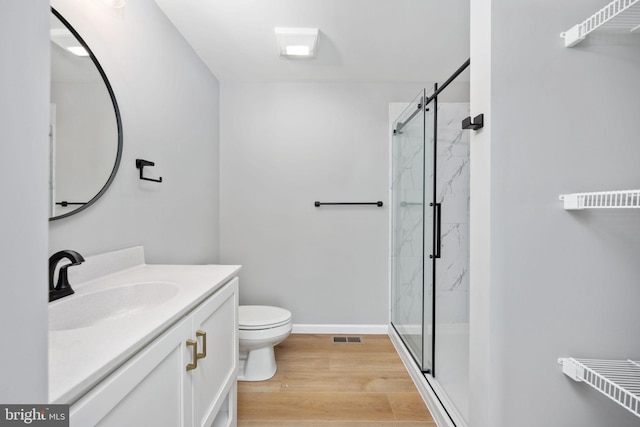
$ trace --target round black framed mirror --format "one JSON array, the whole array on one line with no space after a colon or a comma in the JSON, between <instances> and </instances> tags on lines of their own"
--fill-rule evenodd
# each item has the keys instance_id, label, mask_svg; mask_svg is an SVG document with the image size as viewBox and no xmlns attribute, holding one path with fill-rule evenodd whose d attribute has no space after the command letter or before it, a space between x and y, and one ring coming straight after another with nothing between
<instances>
[{"instance_id":1,"label":"round black framed mirror","mask_svg":"<svg viewBox=\"0 0 640 427\"><path fill-rule=\"evenodd\" d=\"M121 161L123 141L121 116L112 87L103 69L89 47L79 34L59 12L51 7L51 91L50 156L49 221L58 220L80 212L92 205L105 193L114 180Z\"/></svg>"}]
</instances>

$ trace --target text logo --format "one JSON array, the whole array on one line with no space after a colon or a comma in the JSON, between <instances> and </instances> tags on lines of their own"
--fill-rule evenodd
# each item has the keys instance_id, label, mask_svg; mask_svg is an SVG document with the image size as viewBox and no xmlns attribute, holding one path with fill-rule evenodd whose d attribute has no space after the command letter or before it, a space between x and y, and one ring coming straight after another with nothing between
<instances>
[{"instance_id":1,"label":"text logo","mask_svg":"<svg viewBox=\"0 0 640 427\"><path fill-rule=\"evenodd\" d=\"M69 405L13 405L0 405L0 427L11 426L28 426L51 427L69 427Z\"/></svg>"}]
</instances>

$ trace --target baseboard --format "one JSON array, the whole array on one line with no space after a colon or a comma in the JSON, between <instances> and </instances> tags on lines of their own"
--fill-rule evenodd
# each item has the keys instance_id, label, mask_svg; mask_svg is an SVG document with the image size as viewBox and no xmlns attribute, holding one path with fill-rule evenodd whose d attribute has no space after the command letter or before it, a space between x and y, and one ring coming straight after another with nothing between
<instances>
[{"instance_id":1,"label":"baseboard","mask_svg":"<svg viewBox=\"0 0 640 427\"><path fill-rule=\"evenodd\" d=\"M381 334L388 335L388 325L352 324L354 325L332 324L293 324L293 328L292 333L307 334L364 334L362 335L371 334Z\"/></svg>"},{"instance_id":2,"label":"baseboard","mask_svg":"<svg viewBox=\"0 0 640 427\"><path fill-rule=\"evenodd\" d=\"M393 327L389 325L388 332L391 340L421 396L431 413L438 427L456 427L430 385L422 372L418 368L415 362L397 334Z\"/></svg>"}]
</instances>

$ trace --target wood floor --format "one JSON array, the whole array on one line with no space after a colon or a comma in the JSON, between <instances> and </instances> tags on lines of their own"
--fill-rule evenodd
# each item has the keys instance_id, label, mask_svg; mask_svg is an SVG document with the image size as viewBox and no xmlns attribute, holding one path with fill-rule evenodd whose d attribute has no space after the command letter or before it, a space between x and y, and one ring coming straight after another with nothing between
<instances>
[{"instance_id":1,"label":"wood floor","mask_svg":"<svg viewBox=\"0 0 640 427\"><path fill-rule=\"evenodd\" d=\"M332 335L293 334L276 348L277 373L271 380L260 382L238 382L238 427L245 427L403 427L418 426L437 427L387 335L362 335L363 343L332 343Z\"/></svg>"}]
</instances>

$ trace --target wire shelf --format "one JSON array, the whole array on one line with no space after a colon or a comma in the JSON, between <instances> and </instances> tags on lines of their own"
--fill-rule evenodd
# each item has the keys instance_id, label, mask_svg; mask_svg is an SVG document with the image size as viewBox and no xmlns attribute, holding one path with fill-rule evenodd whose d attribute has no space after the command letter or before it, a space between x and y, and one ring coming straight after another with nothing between
<instances>
[{"instance_id":1,"label":"wire shelf","mask_svg":"<svg viewBox=\"0 0 640 427\"><path fill-rule=\"evenodd\" d=\"M569 210L591 209L602 208L640 208L640 190L622 190L620 191L610 191L566 194L558 197L564 202L564 209Z\"/></svg>"},{"instance_id":2,"label":"wire shelf","mask_svg":"<svg viewBox=\"0 0 640 427\"><path fill-rule=\"evenodd\" d=\"M588 384L640 418L640 362L629 360L608 360L561 358L557 361L562 365L563 373L575 381L584 382Z\"/></svg>"},{"instance_id":3,"label":"wire shelf","mask_svg":"<svg viewBox=\"0 0 640 427\"><path fill-rule=\"evenodd\" d=\"M614 0L581 23L576 25L560 35L565 39L565 47L573 47L583 40L589 34L598 29L604 28L625 30L631 32L640 30L640 0Z\"/></svg>"}]
</instances>

